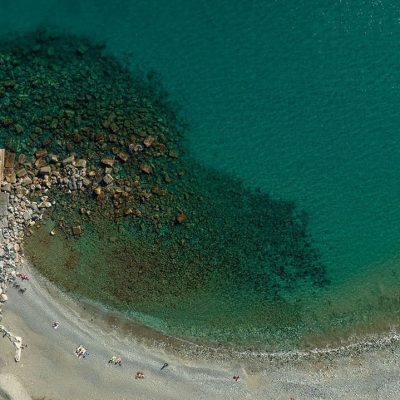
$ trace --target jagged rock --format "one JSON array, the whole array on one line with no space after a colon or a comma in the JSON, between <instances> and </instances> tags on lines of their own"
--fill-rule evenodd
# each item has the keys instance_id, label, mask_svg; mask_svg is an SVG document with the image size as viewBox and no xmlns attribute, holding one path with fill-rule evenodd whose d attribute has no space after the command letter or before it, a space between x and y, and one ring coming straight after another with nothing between
<instances>
[{"instance_id":1,"label":"jagged rock","mask_svg":"<svg viewBox=\"0 0 400 400\"><path fill-rule=\"evenodd\" d=\"M105 157L101 159L101 163L104 165L111 167L113 167L115 159L112 157Z\"/></svg>"},{"instance_id":2,"label":"jagged rock","mask_svg":"<svg viewBox=\"0 0 400 400\"><path fill-rule=\"evenodd\" d=\"M29 221L31 218L31 213L27 210L23 212L23 218L25 221Z\"/></svg>"},{"instance_id":3,"label":"jagged rock","mask_svg":"<svg viewBox=\"0 0 400 400\"><path fill-rule=\"evenodd\" d=\"M135 143L131 143L130 145L129 143L129 150L132 154L134 151L135 153L139 152L143 150L143 146L140 144Z\"/></svg>"},{"instance_id":4,"label":"jagged rock","mask_svg":"<svg viewBox=\"0 0 400 400\"><path fill-rule=\"evenodd\" d=\"M147 148L153 145L155 141L155 138L152 136L148 136L143 142L143 143Z\"/></svg>"},{"instance_id":5,"label":"jagged rock","mask_svg":"<svg viewBox=\"0 0 400 400\"><path fill-rule=\"evenodd\" d=\"M187 218L186 214L182 213L181 213L176 216L176 222L179 224L181 224L187 220Z\"/></svg>"},{"instance_id":6,"label":"jagged rock","mask_svg":"<svg viewBox=\"0 0 400 400\"><path fill-rule=\"evenodd\" d=\"M47 201L45 201L41 202L38 206L40 208L50 208L52 206L51 202Z\"/></svg>"},{"instance_id":7,"label":"jagged rock","mask_svg":"<svg viewBox=\"0 0 400 400\"><path fill-rule=\"evenodd\" d=\"M74 177L69 181L68 182L68 186L70 190L77 190L77 184L75 179Z\"/></svg>"},{"instance_id":8,"label":"jagged rock","mask_svg":"<svg viewBox=\"0 0 400 400\"><path fill-rule=\"evenodd\" d=\"M66 158L62 161L63 165L68 165L73 163L75 158L72 154L71 156L70 156Z\"/></svg>"},{"instance_id":9,"label":"jagged rock","mask_svg":"<svg viewBox=\"0 0 400 400\"><path fill-rule=\"evenodd\" d=\"M20 164L24 164L26 161L26 155L24 154L19 154L18 159L18 163Z\"/></svg>"},{"instance_id":10,"label":"jagged rock","mask_svg":"<svg viewBox=\"0 0 400 400\"><path fill-rule=\"evenodd\" d=\"M142 164L140 167L140 169L143 173L148 174L152 174L153 170L152 170L151 166L150 166L146 164Z\"/></svg>"},{"instance_id":11,"label":"jagged rock","mask_svg":"<svg viewBox=\"0 0 400 400\"><path fill-rule=\"evenodd\" d=\"M101 201L105 199L105 194L103 190L102 191L101 187L96 187L94 190L95 195L96 193L97 199L98 200L100 200Z\"/></svg>"},{"instance_id":12,"label":"jagged rock","mask_svg":"<svg viewBox=\"0 0 400 400\"><path fill-rule=\"evenodd\" d=\"M16 174L14 173L9 174L5 175L6 181L12 184L15 184L16 182Z\"/></svg>"},{"instance_id":13,"label":"jagged rock","mask_svg":"<svg viewBox=\"0 0 400 400\"><path fill-rule=\"evenodd\" d=\"M82 234L82 230L81 226L77 225L79 226L74 226L72 227L72 231L73 235L78 236Z\"/></svg>"},{"instance_id":14,"label":"jagged rock","mask_svg":"<svg viewBox=\"0 0 400 400\"><path fill-rule=\"evenodd\" d=\"M118 158L124 162L127 162L129 159L129 155L127 153L123 152L118 152L117 154Z\"/></svg>"},{"instance_id":15,"label":"jagged rock","mask_svg":"<svg viewBox=\"0 0 400 400\"><path fill-rule=\"evenodd\" d=\"M115 143L119 140L118 139L117 135L113 134L110 134L109 137L109 142L111 143Z\"/></svg>"},{"instance_id":16,"label":"jagged rock","mask_svg":"<svg viewBox=\"0 0 400 400\"><path fill-rule=\"evenodd\" d=\"M83 169L81 168L86 168L87 162L87 160L85 159L80 159L75 162L75 167L78 168Z\"/></svg>"},{"instance_id":17,"label":"jagged rock","mask_svg":"<svg viewBox=\"0 0 400 400\"><path fill-rule=\"evenodd\" d=\"M179 154L177 150L173 149L171 149L168 154L170 156L168 157L174 158L178 158L179 156Z\"/></svg>"},{"instance_id":18,"label":"jagged rock","mask_svg":"<svg viewBox=\"0 0 400 400\"><path fill-rule=\"evenodd\" d=\"M48 166L44 166L40 168L39 173L42 175L47 175L51 174L51 167L47 165Z\"/></svg>"},{"instance_id":19,"label":"jagged rock","mask_svg":"<svg viewBox=\"0 0 400 400\"><path fill-rule=\"evenodd\" d=\"M37 158L41 158L47 156L48 153L46 149L40 149L35 152L36 159Z\"/></svg>"},{"instance_id":20,"label":"jagged rock","mask_svg":"<svg viewBox=\"0 0 400 400\"><path fill-rule=\"evenodd\" d=\"M23 178L22 183L25 186L30 186L32 183L32 179L28 176L27 176Z\"/></svg>"},{"instance_id":21,"label":"jagged rock","mask_svg":"<svg viewBox=\"0 0 400 400\"><path fill-rule=\"evenodd\" d=\"M106 174L103 178L103 182L107 185L111 184L114 180L112 176L110 174Z\"/></svg>"},{"instance_id":22,"label":"jagged rock","mask_svg":"<svg viewBox=\"0 0 400 400\"><path fill-rule=\"evenodd\" d=\"M23 127L19 124L15 124L14 128L15 128L16 133L21 134L23 131Z\"/></svg>"},{"instance_id":23,"label":"jagged rock","mask_svg":"<svg viewBox=\"0 0 400 400\"><path fill-rule=\"evenodd\" d=\"M27 173L26 169L22 168L23 169L19 169L16 173L16 176L19 178L25 177L27 174Z\"/></svg>"},{"instance_id":24,"label":"jagged rock","mask_svg":"<svg viewBox=\"0 0 400 400\"><path fill-rule=\"evenodd\" d=\"M40 168L47 165L46 161L44 160L46 159L40 158L36 160L34 164L36 168Z\"/></svg>"},{"instance_id":25,"label":"jagged rock","mask_svg":"<svg viewBox=\"0 0 400 400\"><path fill-rule=\"evenodd\" d=\"M5 193L6 192L10 193L11 191L11 184L8 182L4 183L3 182L2 189Z\"/></svg>"},{"instance_id":26,"label":"jagged rock","mask_svg":"<svg viewBox=\"0 0 400 400\"><path fill-rule=\"evenodd\" d=\"M119 130L119 126L114 122L110 123L109 126L110 129L114 134L118 132Z\"/></svg>"}]
</instances>

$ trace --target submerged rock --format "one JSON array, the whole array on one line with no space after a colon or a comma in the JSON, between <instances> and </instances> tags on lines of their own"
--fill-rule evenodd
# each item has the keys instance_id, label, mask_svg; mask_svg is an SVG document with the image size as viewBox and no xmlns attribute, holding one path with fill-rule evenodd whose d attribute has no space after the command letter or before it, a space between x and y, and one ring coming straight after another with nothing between
<instances>
[{"instance_id":1,"label":"submerged rock","mask_svg":"<svg viewBox=\"0 0 400 400\"><path fill-rule=\"evenodd\" d=\"M146 174L152 174L153 172L153 171L152 167L147 164L143 164L140 166L140 170Z\"/></svg>"},{"instance_id":2,"label":"submerged rock","mask_svg":"<svg viewBox=\"0 0 400 400\"><path fill-rule=\"evenodd\" d=\"M102 164L110 167L113 167L115 160L114 158L110 157L104 157L106 158L102 158L101 161Z\"/></svg>"},{"instance_id":3,"label":"submerged rock","mask_svg":"<svg viewBox=\"0 0 400 400\"><path fill-rule=\"evenodd\" d=\"M186 214L182 213L181 213L176 216L176 222L179 224L181 224L187 220L187 218Z\"/></svg>"},{"instance_id":4,"label":"submerged rock","mask_svg":"<svg viewBox=\"0 0 400 400\"><path fill-rule=\"evenodd\" d=\"M113 178L110 174L106 174L103 178L104 183L107 185L111 184L114 180Z\"/></svg>"},{"instance_id":5,"label":"submerged rock","mask_svg":"<svg viewBox=\"0 0 400 400\"><path fill-rule=\"evenodd\" d=\"M74 226L72 227L72 231L73 235L78 236L82 234L82 230L81 226L77 225L79 226Z\"/></svg>"},{"instance_id":6,"label":"submerged rock","mask_svg":"<svg viewBox=\"0 0 400 400\"><path fill-rule=\"evenodd\" d=\"M120 308L133 307L140 312L166 308L171 314L182 304L187 304L211 288L218 288L229 304L245 292L243 299L257 299L261 315L268 315L263 306L299 284L326 285L326 271L307 231L307 220L294 203L273 199L262 193L253 193L236 180L201 166L191 159L183 157L182 133L185 125L172 107L160 83L147 77L133 77L130 71L116 59L105 54L89 40L66 35L49 38L38 32L0 43L0 52L5 55L0 71L0 80L19 82L0 101L2 116L0 123L0 138L9 136L10 128L17 124L23 128L13 146L18 156L17 172L5 175L10 193L27 206L18 216L24 229L8 230L5 237L31 235L25 239L29 253L52 279L61 279L66 288L90 296L98 296L101 301L112 301ZM89 251L80 267L83 274L93 277L91 294L77 277L77 256L83 247ZM38 240L47 218L61 223L54 238L49 237L49 230ZM65 246L63 257L54 257L49 242ZM23 102L18 109L12 104L27 96L34 100ZM101 274L95 274L99 259L103 260ZM50 61L47 49L50 45L54 50ZM163 293L163 305L159 304L159 293ZM255 305L248 300L247 309ZM76 51L81 45L85 52ZM111 283L104 288L105 279Z\"/></svg>"}]
</instances>

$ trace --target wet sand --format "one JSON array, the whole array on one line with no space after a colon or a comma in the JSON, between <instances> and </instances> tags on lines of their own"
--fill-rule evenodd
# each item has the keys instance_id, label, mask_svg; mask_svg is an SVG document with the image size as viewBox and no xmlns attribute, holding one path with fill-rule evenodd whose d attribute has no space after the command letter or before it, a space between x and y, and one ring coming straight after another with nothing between
<instances>
[{"instance_id":1,"label":"wet sand","mask_svg":"<svg viewBox=\"0 0 400 400\"><path fill-rule=\"evenodd\" d=\"M0 338L0 398L24 399L23 390L27 391L32 398L45 398L50 400L77 399L176 399L180 398L201 399L301 399L398 399L400 391L400 350L397 345L384 349L342 356L330 356L293 362L278 362L239 360L226 356L202 357L198 348L191 352L177 346L179 341L160 343L160 336L143 328L137 340L119 318L85 307L67 297L41 277L30 271L31 276L26 293L22 294L9 287L9 300L5 306L3 324L20 336L28 347L23 350L21 363L14 363L14 346L5 338ZM91 353L87 359L78 359L74 354L75 348L81 344ZM123 357L124 363L122 367L107 364L107 360L114 354ZM137 380L133 377L138 370L145 373L145 380ZM51 327L53 321L59 321L61 326L56 330ZM165 361L170 365L161 372L160 368ZM231 378L236 374L240 375L240 381L236 382Z\"/></svg>"}]
</instances>

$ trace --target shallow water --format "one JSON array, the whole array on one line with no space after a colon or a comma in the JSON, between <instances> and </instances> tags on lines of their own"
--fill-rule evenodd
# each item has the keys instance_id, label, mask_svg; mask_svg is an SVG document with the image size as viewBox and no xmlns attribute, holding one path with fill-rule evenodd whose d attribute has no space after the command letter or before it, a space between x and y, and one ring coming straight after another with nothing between
<instances>
[{"instance_id":1,"label":"shallow water","mask_svg":"<svg viewBox=\"0 0 400 400\"><path fill-rule=\"evenodd\" d=\"M294 330L310 331L310 341L319 342L324 337L341 337L344 325L346 334L377 330L398 322L398 257L400 246L400 177L396 167L400 164L400 145L397 133L400 125L399 104L400 71L399 66L400 35L399 8L396 2L324 1L316 5L300 5L296 2L230 1L169 2L165 1L110 1L60 1L0 1L1 31L30 29L40 23L49 23L105 41L112 50L144 68L153 67L162 73L163 80L192 126L186 135L189 150L200 162L240 178L247 187L258 187L275 198L290 199L307 212L312 239L320 251L332 283L322 294L301 287L287 299L301 310L294 323ZM205 339L210 335L218 336L218 328L197 327L195 317L192 325L182 327L180 333L184 335L194 332ZM261 342L266 335L284 335L274 326L256 330ZM181 318L202 306L192 301L182 307ZM251 323L260 319L256 314L246 315L246 307L239 306L235 309ZM228 306L223 313L216 313L215 320L232 317L232 309ZM161 317L178 318L162 311ZM272 303L269 312L279 311ZM210 310L209 303L204 305L206 312Z\"/></svg>"}]
</instances>

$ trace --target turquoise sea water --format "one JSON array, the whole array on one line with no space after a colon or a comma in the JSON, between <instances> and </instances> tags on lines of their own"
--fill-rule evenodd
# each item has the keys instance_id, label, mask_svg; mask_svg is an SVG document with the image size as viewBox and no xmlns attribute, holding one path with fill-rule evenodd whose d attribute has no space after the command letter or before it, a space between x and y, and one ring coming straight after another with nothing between
<instances>
[{"instance_id":1,"label":"turquoise sea water","mask_svg":"<svg viewBox=\"0 0 400 400\"><path fill-rule=\"evenodd\" d=\"M245 1L111 1L60 1L0 1L0 28L2 32L31 29L39 23L48 23L105 41L114 52L144 68L154 68L161 73L164 82L191 125L187 138L188 149L200 162L240 178L249 187L257 187L277 198L293 200L310 215L310 231L326 265L332 284L327 295L331 304L331 313L361 315L369 307L389 319L399 297L397 257L400 253L400 112L400 6L394 1L322 1L317 2Z\"/></svg>"}]
</instances>

